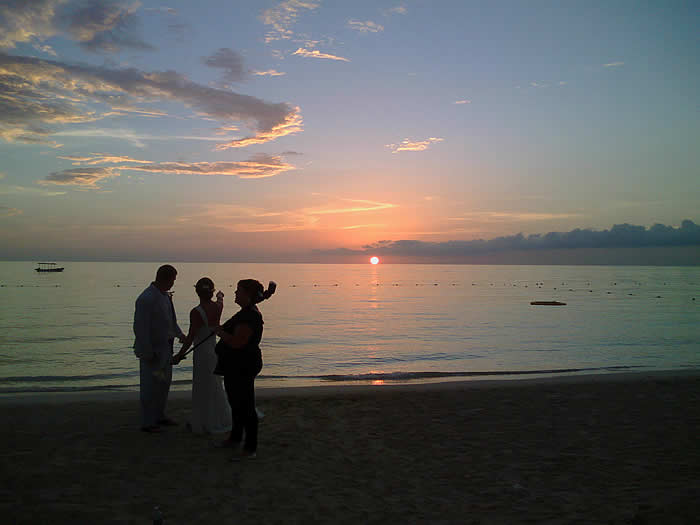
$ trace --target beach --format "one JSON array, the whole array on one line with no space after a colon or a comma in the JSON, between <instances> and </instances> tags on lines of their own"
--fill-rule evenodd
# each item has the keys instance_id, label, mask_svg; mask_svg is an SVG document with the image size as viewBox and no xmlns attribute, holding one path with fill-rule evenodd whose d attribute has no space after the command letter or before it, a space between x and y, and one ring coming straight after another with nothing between
<instances>
[{"instance_id":1,"label":"beach","mask_svg":"<svg viewBox=\"0 0 700 525\"><path fill-rule=\"evenodd\" d=\"M215 437L191 435L182 424L158 435L139 432L137 394L108 392L3 396L1 400L3 489L0 495L0 514L4 523L151 523L152 508L159 504L167 524L216 523L450 523L485 524L536 523L674 524L697 523L700 511L700 372L694 370L411 385L378 385L258 389L258 406L266 415L261 422L258 458L241 463L229 462L230 451L213 447ZM184 424L189 413L189 395L178 391L169 402L169 416Z\"/></svg>"}]
</instances>

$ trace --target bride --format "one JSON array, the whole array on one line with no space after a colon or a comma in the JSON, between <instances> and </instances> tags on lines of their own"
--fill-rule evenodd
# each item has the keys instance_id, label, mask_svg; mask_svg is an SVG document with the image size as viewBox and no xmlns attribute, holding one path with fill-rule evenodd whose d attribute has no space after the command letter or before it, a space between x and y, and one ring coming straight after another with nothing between
<instances>
[{"instance_id":1,"label":"bride","mask_svg":"<svg viewBox=\"0 0 700 525\"><path fill-rule=\"evenodd\" d=\"M177 363L184 359L188 349L194 344L192 395L192 412L189 424L193 433L220 433L230 431L232 424L231 410L223 386L221 377L213 374L217 359L214 349L217 337L211 335L214 331L209 327L218 327L223 309L223 294L220 290L216 295L216 302L212 301L215 287L211 279L203 277L195 284L195 290L200 299L200 304L191 310L189 332L180 351L173 358L173 362Z\"/></svg>"}]
</instances>

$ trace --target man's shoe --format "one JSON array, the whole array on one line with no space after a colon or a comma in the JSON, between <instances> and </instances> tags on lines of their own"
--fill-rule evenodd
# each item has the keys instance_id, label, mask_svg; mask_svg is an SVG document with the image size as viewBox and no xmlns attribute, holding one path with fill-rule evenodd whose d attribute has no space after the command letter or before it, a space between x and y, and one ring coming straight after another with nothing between
<instances>
[{"instance_id":1,"label":"man's shoe","mask_svg":"<svg viewBox=\"0 0 700 525\"><path fill-rule=\"evenodd\" d=\"M163 419L158 421L158 425L167 426L177 426L178 424L177 422L169 418L168 418Z\"/></svg>"},{"instance_id":2,"label":"man's shoe","mask_svg":"<svg viewBox=\"0 0 700 525\"><path fill-rule=\"evenodd\" d=\"M257 458L256 452L248 451L244 449L234 454L230 461L235 462L250 460Z\"/></svg>"}]
</instances>

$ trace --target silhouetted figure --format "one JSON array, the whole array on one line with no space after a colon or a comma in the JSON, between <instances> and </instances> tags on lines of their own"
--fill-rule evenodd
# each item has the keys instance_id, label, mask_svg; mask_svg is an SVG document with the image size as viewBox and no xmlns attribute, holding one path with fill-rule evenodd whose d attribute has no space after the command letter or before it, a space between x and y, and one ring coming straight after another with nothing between
<instances>
[{"instance_id":1,"label":"silhouetted figure","mask_svg":"<svg viewBox=\"0 0 700 525\"><path fill-rule=\"evenodd\" d=\"M215 285L211 279L203 276L195 285L195 291L201 301L190 313L190 329L181 349L173 358L174 365L178 363L187 355L189 347L194 344L192 391L192 410L189 426L193 433L218 433L231 431L231 413L221 378L213 373L218 359L215 353L216 337L214 337L214 329L219 326L221 316L224 306L223 302L224 294L220 291L216 294L217 302L212 301Z\"/></svg>"},{"instance_id":2,"label":"silhouetted figure","mask_svg":"<svg viewBox=\"0 0 700 525\"><path fill-rule=\"evenodd\" d=\"M136 302L133 329L135 335L134 352L140 361L140 387L141 429L146 432L161 432L163 426L176 425L174 421L166 417L165 412L169 390L172 378L172 355L174 338L184 340L184 334L178 325L171 296L168 292L176 281L177 271L172 265L164 265L157 269L156 280L140 294Z\"/></svg>"},{"instance_id":3,"label":"silhouetted figure","mask_svg":"<svg viewBox=\"0 0 700 525\"><path fill-rule=\"evenodd\" d=\"M270 297L276 289L276 283L270 282L267 291L260 282L252 279L240 280L235 293L235 302L241 307L240 311L215 331L221 338L215 349L219 359L215 373L223 375L225 387L233 418L233 426L229 439L224 442L224 446L237 447L242 440L245 430L245 442L242 450L233 459L256 458L258 427L258 418L255 407L254 380L263 367L260 345L263 331L263 318L256 304Z\"/></svg>"}]
</instances>

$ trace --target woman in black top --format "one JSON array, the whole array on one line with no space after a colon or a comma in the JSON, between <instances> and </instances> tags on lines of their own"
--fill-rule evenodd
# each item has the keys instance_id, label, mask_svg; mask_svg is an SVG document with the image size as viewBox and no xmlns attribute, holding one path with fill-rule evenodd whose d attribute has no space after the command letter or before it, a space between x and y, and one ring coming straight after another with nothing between
<instances>
[{"instance_id":1,"label":"woman in black top","mask_svg":"<svg viewBox=\"0 0 700 525\"><path fill-rule=\"evenodd\" d=\"M260 282L252 279L240 280L235 293L235 302L242 307L240 311L215 331L220 340L216 347L218 362L215 372L224 376L224 383L233 418L233 427L229 438L224 442L224 446L237 447L240 443L245 429L245 443L242 451L235 459L256 457L258 425L258 419L255 407L254 380L262 368L262 357L259 345L263 331L263 318L256 304L270 297L276 289L276 284L271 281L266 291Z\"/></svg>"}]
</instances>

